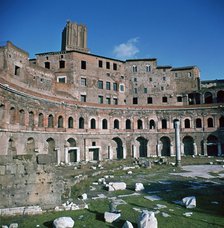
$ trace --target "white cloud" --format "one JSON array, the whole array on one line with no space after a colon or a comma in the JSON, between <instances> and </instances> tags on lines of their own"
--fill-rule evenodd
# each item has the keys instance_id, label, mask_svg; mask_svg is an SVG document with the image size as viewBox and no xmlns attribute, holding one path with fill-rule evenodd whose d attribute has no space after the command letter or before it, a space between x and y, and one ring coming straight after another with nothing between
<instances>
[{"instance_id":1,"label":"white cloud","mask_svg":"<svg viewBox=\"0 0 224 228\"><path fill-rule=\"evenodd\" d=\"M114 53L117 58L124 59L130 58L135 56L139 51L138 47L136 45L138 42L139 38L137 37L135 38L129 39L126 43L122 43L114 47L113 53Z\"/></svg>"}]
</instances>

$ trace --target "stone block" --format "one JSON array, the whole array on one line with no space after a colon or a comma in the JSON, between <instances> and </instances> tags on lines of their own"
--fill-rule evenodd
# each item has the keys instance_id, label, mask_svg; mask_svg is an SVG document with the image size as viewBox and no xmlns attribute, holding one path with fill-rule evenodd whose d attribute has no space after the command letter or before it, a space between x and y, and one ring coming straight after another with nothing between
<instances>
[{"instance_id":1,"label":"stone block","mask_svg":"<svg viewBox=\"0 0 224 228\"><path fill-rule=\"evenodd\" d=\"M6 167L3 165L1 165L0 168L0 175L5 175Z\"/></svg>"},{"instance_id":2,"label":"stone block","mask_svg":"<svg viewBox=\"0 0 224 228\"><path fill-rule=\"evenodd\" d=\"M104 214L104 218L106 222L111 223L117 220L121 215L122 214L118 213L105 212Z\"/></svg>"}]
</instances>

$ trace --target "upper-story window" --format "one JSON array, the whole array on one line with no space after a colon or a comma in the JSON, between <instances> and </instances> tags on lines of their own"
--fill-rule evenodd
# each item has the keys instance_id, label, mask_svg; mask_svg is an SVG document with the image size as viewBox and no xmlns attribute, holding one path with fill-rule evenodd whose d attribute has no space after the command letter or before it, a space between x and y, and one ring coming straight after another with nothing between
<instances>
[{"instance_id":1,"label":"upper-story window","mask_svg":"<svg viewBox=\"0 0 224 228\"><path fill-rule=\"evenodd\" d=\"M103 89L103 81L102 80L98 80L98 87L99 89Z\"/></svg>"},{"instance_id":2,"label":"upper-story window","mask_svg":"<svg viewBox=\"0 0 224 228\"><path fill-rule=\"evenodd\" d=\"M101 68L103 67L103 62L104 61L100 60L98 62L98 67Z\"/></svg>"},{"instance_id":3,"label":"upper-story window","mask_svg":"<svg viewBox=\"0 0 224 228\"><path fill-rule=\"evenodd\" d=\"M45 68L50 69L50 62L45 62L44 65L45 63Z\"/></svg>"},{"instance_id":4,"label":"upper-story window","mask_svg":"<svg viewBox=\"0 0 224 228\"><path fill-rule=\"evenodd\" d=\"M149 81L152 82L152 78L150 76Z\"/></svg>"},{"instance_id":5,"label":"upper-story window","mask_svg":"<svg viewBox=\"0 0 224 228\"><path fill-rule=\"evenodd\" d=\"M15 65L15 75L19 76L20 74L20 67Z\"/></svg>"},{"instance_id":6,"label":"upper-story window","mask_svg":"<svg viewBox=\"0 0 224 228\"><path fill-rule=\"evenodd\" d=\"M146 65L146 72L150 72L151 70L151 66L150 65Z\"/></svg>"},{"instance_id":7,"label":"upper-story window","mask_svg":"<svg viewBox=\"0 0 224 228\"><path fill-rule=\"evenodd\" d=\"M82 102L86 102L86 95L81 95L80 100Z\"/></svg>"},{"instance_id":8,"label":"upper-story window","mask_svg":"<svg viewBox=\"0 0 224 228\"><path fill-rule=\"evenodd\" d=\"M134 88L134 93L137 94L138 92L137 88Z\"/></svg>"},{"instance_id":9,"label":"upper-story window","mask_svg":"<svg viewBox=\"0 0 224 228\"><path fill-rule=\"evenodd\" d=\"M111 88L110 82L107 81L106 84L106 90L110 90Z\"/></svg>"},{"instance_id":10,"label":"upper-story window","mask_svg":"<svg viewBox=\"0 0 224 228\"><path fill-rule=\"evenodd\" d=\"M118 105L118 99L117 98L113 98L113 103L114 105Z\"/></svg>"},{"instance_id":11,"label":"upper-story window","mask_svg":"<svg viewBox=\"0 0 224 228\"><path fill-rule=\"evenodd\" d=\"M81 64L81 69L86 69L86 61L83 61L82 59Z\"/></svg>"},{"instance_id":12,"label":"upper-story window","mask_svg":"<svg viewBox=\"0 0 224 228\"><path fill-rule=\"evenodd\" d=\"M144 93L147 94L147 88L144 88Z\"/></svg>"},{"instance_id":13,"label":"upper-story window","mask_svg":"<svg viewBox=\"0 0 224 228\"><path fill-rule=\"evenodd\" d=\"M124 92L124 84L120 84L120 92Z\"/></svg>"},{"instance_id":14,"label":"upper-story window","mask_svg":"<svg viewBox=\"0 0 224 228\"><path fill-rule=\"evenodd\" d=\"M82 86L86 86L86 78L81 78L81 84Z\"/></svg>"},{"instance_id":15,"label":"upper-story window","mask_svg":"<svg viewBox=\"0 0 224 228\"><path fill-rule=\"evenodd\" d=\"M137 72L137 67L138 66L134 65L132 66L132 70L134 73Z\"/></svg>"},{"instance_id":16,"label":"upper-story window","mask_svg":"<svg viewBox=\"0 0 224 228\"><path fill-rule=\"evenodd\" d=\"M113 63L113 70L117 70L117 64L115 63Z\"/></svg>"},{"instance_id":17,"label":"upper-story window","mask_svg":"<svg viewBox=\"0 0 224 228\"><path fill-rule=\"evenodd\" d=\"M57 78L57 82L62 83L67 83L67 79L66 76L58 76Z\"/></svg>"},{"instance_id":18,"label":"upper-story window","mask_svg":"<svg viewBox=\"0 0 224 228\"><path fill-rule=\"evenodd\" d=\"M138 104L138 97L133 97L133 104Z\"/></svg>"},{"instance_id":19,"label":"upper-story window","mask_svg":"<svg viewBox=\"0 0 224 228\"><path fill-rule=\"evenodd\" d=\"M60 60L59 63L59 68L65 68L65 61L64 60Z\"/></svg>"},{"instance_id":20,"label":"upper-story window","mask_svg":"<svg viewBox=\"0 0 224 228\"><path fill-rule=\"evenodd\" d=\"M106 69L110 69L110 62L106 62Z\"/></svg>"},{"instance_id":21,"label":"upper-story window","mask_svg":"<svg viewBox=\"0 0 224 228\"><path fill-rule=\"evenodd\" d=\"M192 76L191 72L188 72L187 76L188 74L188 77L190 77Z\"/></svg>"},{"instance_id":22,"label":"upper-story window","mask_svg":"<svg viewBox=\"0 0 224 228\"><path fill-rule=\"evenodd\" d=\"M152 104L153 102L153 101L152 97L148 97L147 100L147 102L148 104Z\"/></svg>"},{"instance_id":23,"label":"upper-story window","mask_svg":"<svg viewBox=\"0 0 224 228\"><path fill-rule=\"evenodd\" d=\"M118 90L118 84L117 83L113 83L113 90L116 91Z\"/></svg>"}]
</instances>

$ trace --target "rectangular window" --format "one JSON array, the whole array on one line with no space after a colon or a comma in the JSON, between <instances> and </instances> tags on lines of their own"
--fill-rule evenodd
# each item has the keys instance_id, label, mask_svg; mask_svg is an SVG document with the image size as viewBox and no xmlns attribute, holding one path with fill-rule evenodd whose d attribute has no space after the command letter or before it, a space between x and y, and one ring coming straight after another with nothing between
<instances>
[{"instance_id":1,"label":"rectangular window","mask_svg":"<svg viewBox=\"0 0 224 228\"><path fill-rule=\"evenodd\" d=\"M50 69L50 62L45 62L45 67L46 69Z\"/></svg>"},{"instance_id":2,"label":"rectangular window","mask_svg":"<svg viewBox=\"0 0 224 228\"><path fill-rule=\"evenodd\" d=\"M99 89L103 89L103 81L99 80L98 83L98 87Z\"/></svg>"},{"instance_id":3,"label":"rectangular window","mask_svg":"<svg viewBox=\"0 0 224 228\"><path fill-rule=\"evenodd\" d=\"M166 77L163 77L163 81L166 81Z\"/></svg>"},{"instance_id":4,"label":"rectangular window","mask_svg":"<svg viewBox=\"0 0 224 228\"><path fill-rule=\"evenodd\" d=\"M137 78L134 78L134 82L137 82Z\"/></svg>"},{"instance_id":5,"label":"rectangular window","mask_svg":"<svg viewBox=\"0 0 224 228\"><path fill-rule=\"evenodd\" d=\"M137 92L137 88L134 88L134 93L137 94L138 90Z\"/></svg>"},{"instance_id":6,"label":"rectangular window","mask_svg":"<svg viewBox=\"0 0 224 228\"><path fill-rule=\"evenodd\" d=\"M81 102L86 102L86 95L81 95Z\"/></svg>"},{"instance_id":7,"label":"rectangular window","mask_svg":"<svg viewBox=\"0 0 224 228\"><path fill-rule=\"evenodd\" d=\"M106 69L110 69L110 62L106 62Z\"/></svg>"},{"instance_id":8,"label":"rectangular window","mask_svg":"<svg viewBox=\"0 0 224 228\"><path fill-rule=\"evenodd\" d=\"M150 72L151 70L151 66L150 65L146 65L146 72Z\"/></svg>"},{"instance_id":9,"label":"rectangular window","mask_svg":"<svg viewBox=\"0 0 224 228\"><path fill-rule=\"evenodd\" d=\"M65 61L64 60L60 60L59 63L59 68L65 68Z\"/></svg>"},{"instance_id":10,"label":"rectangular window","mask_svg":"<svg viewBox=\"0 0 224 228\"><path fill-rule=\"evenodd\" d=\"M137 71L137 66L135 65L133 65L132 68L133 73L136 73Z\"/></svg>"},{"instance_id":11,"label":"rectangular window","mask_svg":"<svg viewBox=\"0 0 224 228\"><path fill-rule=\"evenodd\" d=\"M147 94L147 88L144 88L144 93Z\"/></svg>"},{"instance_id":12,"label":"rectangular window","mask_svg":"<svg viewBox=\"0 0 224 228\"><path fill-rule=\"evenodd\" d=\"M106 104L111 104L111 98L107 97L106 100Z\"/></svg>"},{"instance_id":13,"label":"rectangular window","mask_svg":"<svg viewBox=\"0 0 224 228\"><path fill-rule=\"evenodd\" d=\"M86 61L83 61L82 59L81 64L81 69L86 69Z\"/></svg>"},{"instance_id":14,"label":"rectangular window","mask_svg":"<svg viewBox=\"0 0 224 228\"><path fill-rule=\"evenodd\" d=\"M138 104L138 98L137 97L133 97L133 104Z\"/></svg>"},{"instance_id":15,"label":"rectangular window","mask_svg":"<svg viewBox=\"0 0 224 228\"><path fill-rule=\"evenodd\" d=\"M152 82L152 78L150 76L149 81Z\"/></svg>"},{"instance_id":16,"label":"rectangular window","mask_svg":"<svg viewBox=\"0 0 224 228\"><path fill-rule=\"evenodd\" d=\"M66 77L64 76L60 76L58 77L57 78L57 82L62 83L66 83Z\"/></svg>"},{"instance_id":17,"label":"rectangular window","mask_svg":"<svg viewBox=\"0 0 224 228\"><path fill-rule=\"evenodd\" d=\"M153 102L153 101L152 97L148 97L147 100L147 102L148 104L152 104Z\"/></svg>"},{"instance_id":18,"label":"rectangular window","mask_svg":"<svg viewBox=\"0 0 224 228\"><path fill-rule=\"evenodd\" d=\"M110 90L111 88L110 82L106 82L106 90Z\"/></svg>"},{"instance_id":19,"label":"rectangular window","mask_svg":"<svg viewBox=\"0 0 224 228\"><path fill-rule=\"evenodd\" d=\"M81 78L81 84L82 86L86 86L86 78Z\"/></svg>"},{"instance_id":20,"label":"rectangular window","mask_svg":"<svg viewBox=\"0 0 224 228\"><path fill-rule=\"evenodd\" d=\"M182 102L182 97L180 96L177 97L177 102Z\"/></svg>"},{"instance_id":21,"label":"rectangular window","mask_svg":"<svg viewBox=\"0 0 224 228\"><path fill-rule=\"evenodd\" d=\"M120 92L124 92L124 85L122 84L120 84Z\"/></svg>"},{"instance_id":22,"label":"rectangular window","mask_svg":"<svg viewBox=\"0 0 224 228\"><path fill-rule=\"evenodd\" d=\"M20 74L20 67L19 67L15 65L15 73L14 71L15 75L19 76Z\"/></svg>"},{"instance_id":23,"label":"rectangular window","mask_svg":"<svg viewBox=\"0 0 224 228\"><path fill-rule=\"evenodd\" d=\"M167 103L167 97L162 97L162 101L163 103Z\"/></svg>"},{"instance_id":24,"label":"rectangular window","mask_svg":"<svg viewBox=\"0 0 224 228\"><path fill-rule=\"evenodd\" d=\"M113 90L116 91L118 90L118 84L117 83L113 83Z\"/></svg>"},{"instance_id":25,"label":"rectangular window","mask_svg":"<svg viewBox=\"0 0 224 228\"><path fill-rule=\"evenodd\" d=\"M114 105L118 105L118 99L117 98L113 98L113 101Z\"/></svg>"},{"instance_id":26,"label":"rectangular window","mask_svg":"<svg viewBox=\"0 0 224 228\"><path fill-rule=\"evenodd\" d=\"M103 67L103 62L104 61L100 60L98 62L98 67L101 68Z\"/></svg>"},{"instance_id":27,"label":"rectangular window","mask_svg":"<svg viewBox=\"0 0 224 228\"><path fill-rule=\"evenodd\" d=\"M115 63L113 63L113 70L117 70L117 64Z\"/></svg>"},{"instance_id":28,"label":"rectangular window","mask_svg":"<svg viewBox=\"0 0 224 228\"><path fill-rule=\"evenodd\" d=\"M103 96L99 95L98 98L98 102L99 104L103 104Z\"/></svg>"}]
</instances>

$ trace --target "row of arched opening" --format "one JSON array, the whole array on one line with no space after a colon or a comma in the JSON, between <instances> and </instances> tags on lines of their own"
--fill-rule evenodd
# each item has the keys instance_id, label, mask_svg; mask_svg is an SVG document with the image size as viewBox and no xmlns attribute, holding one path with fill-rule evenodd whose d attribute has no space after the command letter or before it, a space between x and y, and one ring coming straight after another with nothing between
<instances>
[{"instance_id":1,"label":"row of arched opening","mask_svg":"<svg viewBox=\"0 0 224 228\"><path fill-rule=\"evenodd\" d=\"M203 126L204 122L202 118L196 118L194 124L191 119L187 118L184 120L182 128L193 128L191 127L199 128L206 127L210 128L217 127L224 128L224 116L222 116L218 119L218 123L216 124L213 117L206 118L207 126ZM55 122L55 118L51 113L47 119L47 128L53 128L57 125L57 128L65 128L65 123L63 115L58 116L56 124ZM137 123L137 129L156 129L156 121L153 119L149 120L148 127L144 125L144 121L138 118ZM16 110L13 106L10 110L10 123L15 125L16 121ZM37 126L41 128L45 126L45 122L43 113L38 113L38 122ZM25 112L23 109L19 111L19 124L24 127L25 123ZM34 113L29 111L28 124L29 127L34 127L35 123L34 121L35 119ZM98 122L95 118L91 118L89 126L90 129L97 129ZM78 129L85 129L85 119L81 116L78 121ZM161 129L165 129L169 128L169 121L165 118L161 120ZM133 129L133 122L129 119L125 119L125 129ZM121 129L120 119L114 119L113 124L113 129ZM106 118L101 120L101 129L107 129L109 128L108 124L108 120ZM74 119L70 116L67 121L67 128L74 128Z\"/></svg>"},{"instance_id":2,"label":"row of arched opening","mask_svg":"<svg viewBox=\"0 0 224 228\"><path fill-rule=\"evenodd\" d=\"M191 105L196 104L200 104L205 103L203 104L220 103L224 103L224 92L223 90L219 90L216 94L212 94L212 93L208 91L203 94L203 97L200 93L196 92L188 94L188 98L190 106ZM204 99L204 101L201 100Z\"/></svg>"},{"instance_id":3,"label":"row of arched opening","mask_svg":"<svg viewBox=\"0 0 224 228\"><path fill-rule=\"evenodd\" d=\"M206 155L211 156L219 156L224 154L224 143L221 144L216 136L211 134L207 137L206 148L207 152L205 154L204 147L204 143L205 142L201 141L201 148L202 154ZM195 143L193 137L189 136L185 136L182 140L182 144L183 146L182 150L184 155L195 155ZM159 139L160 151L160 156L171 156L171 148L172 144L170 139L168 136L164 136ZM147 138L141 136L136 139L138 143L138 149L137 147L139 157L146 157L150 156L148 149L148 145L149 141ZM54 138L49 138L46 140L47 146L47 152L51 159L52 164L57 162L56 145ZM115 137L111 139L116 143L114 154L115 153L117 159L124 159L124 148L123 141L120 137ZM76 146L77 146L75 138L69 138L67 141L69 147L73 148L68 151L70 158L69 160L72 162L77 162L77 151ZM29 137L26 142L25 149L26 154L34 154L35 150L35 141L33 137ZM17 155L17 151L16 144L14 139L10 138L8 142L8 155ZM95 149L92 160L98 160L100 151ZM132 156L134 156L133 151L132 152Z\"/></svg>"}]
</instances>

